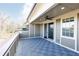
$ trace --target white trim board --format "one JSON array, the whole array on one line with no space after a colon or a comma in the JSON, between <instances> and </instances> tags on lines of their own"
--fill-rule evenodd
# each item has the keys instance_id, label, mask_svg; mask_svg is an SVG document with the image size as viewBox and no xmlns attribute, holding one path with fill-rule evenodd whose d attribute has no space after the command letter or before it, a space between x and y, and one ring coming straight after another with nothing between
<instances>
[{"instance_id":1,"label":"white trim board","mask_svg":"<svg viewBox=\"0 0 79 59\"><path fill-rule=\"evenodd\" d=\"M16 40L18 39L16 39L19 35L19 33L15 33L11 38L11 39L8 40L0 49L0 56L3 56L8 49L8 48L12 46L12 43Z\"/></svg>"},{"instance_id":2,"label":"white trim board","mask_svg":"<svg viewBox=\"0 0 79 59\"><path fill-rule=\"evenodd\" d=\"M75 53L79 53L79 52L73 49L67 47L61 44L55 42L55 41L49 39L49 38L45 39L53 43L55 43L60 46L72 51L77 52ZM44 39L44 38L43 37L43 39Z\"/></svg>"},{"instance_id":3,"label":"white trim board","mask_svg":"<svg viewBox=\"0 0 79 59\"><path fill-rule=\"evenodd\" d=\"M58 45L59 45L69 50L73 51L77 53L79 53L79 52L75 50L70 48L58 43L54 42L55 43Z\"/></svg>"},{"instance_id":4,"label":"white trim board","mask_svg":"<svg viewBox=\"0 0 79 59\"><path fill-rule=\"evenodd\" d=\"M36 38L43 38L40 36L36 36L38 37L33 37L21 38L19 39L25 39Z\"/></svg>"},{"instance_id":5,"label":"white trim board","mask_svg":"<svg viewBox=\"0 0 79 59\"><path fill-rule=\"evenodd\" d=\"M46 40L53 42L54 42L54 39L47 38ZM43 39L44 39L44 38L43 37Z\"/></svg>"}]
</instances>

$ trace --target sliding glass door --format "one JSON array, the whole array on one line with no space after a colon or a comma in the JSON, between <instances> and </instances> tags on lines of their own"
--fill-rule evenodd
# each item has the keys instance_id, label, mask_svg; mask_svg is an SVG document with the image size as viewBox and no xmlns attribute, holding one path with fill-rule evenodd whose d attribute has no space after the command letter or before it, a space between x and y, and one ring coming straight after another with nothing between
<instances>
[{"instance_id":1,"label":"sliding glass door","mask_svg":"<svg viewBox=\"0 0 79 59\"><path fill-rule=\"evenodd\" d=\"M44 38L47 38L47 34L48 36L47 31L47 24L44 24Z\"/></svg>"}]
</instances>

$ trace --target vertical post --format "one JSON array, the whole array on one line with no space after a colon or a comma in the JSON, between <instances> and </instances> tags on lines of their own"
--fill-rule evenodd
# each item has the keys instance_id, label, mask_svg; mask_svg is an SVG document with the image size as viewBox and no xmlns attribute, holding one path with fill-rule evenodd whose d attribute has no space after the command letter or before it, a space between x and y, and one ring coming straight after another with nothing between
<instances>
[{"instance_id":1,"label":"vertical post","mask_svg":"<svg viewBox=\"0 0 79 59\"><path fill-rule=\"evenodd\" d=\"M30 37L30 23L29 25L29 39Z\"/></svg>"},{"instance_id":2,"label":"vertical post","mask_svg":"<svg viewBox=\"0 0 79 59\"><path fill-rule=\"evenodd\" d=\"M47 33L47 39L48 37L48 31L49 33L48 22L47 25L47 31L46 35Z\"/></svg>"},{"instance_id":3,"label":"vertical post","mask_svg":"<svg viewBox=\"0 0 79 59\"><path fill-rule=\"evenodd\" d=\"M77 27L78 29L77 25L78 19L77 21L78 18L77 17L78 15L76 13L76 18L74 18L75 23L74 24L74 30L75 42L75 49L77 52L77 38L78 40L77 35Z\"/></svg>"},{"instance_id":4,"label":"vertical post","mask_svg":"<svg viewBox=\"0 0 79 59\"><path fill-rule=\"evenodd\" d=\"M56 42L56 19L54 22L54 35L53 33L54 37L54 42Z\"/></svg>"},{"instance_id":5,"label":"vertical post","mask_svg":"<svg viewBox=\"0 0 79 59\"><path fill-rule=\"evenodd\" d=\"M60 43L61 45L62 35L62 17L60 20L60 25L61 23L60 27L61 25L60 30Z\"/></svg>"},{"instance_id":6,"label":"vertical post","mask_svg":"<svg viewBox=\"0 0 79 59\"><path fill-rule=\"evenodd\" d=\"M43 39L44 37L44 22L43 24Z\"/></svg>"},{"instance_id":7,"label":"vertical post","mask_svg":"<svg viewBox=\"0 0 79 59\"><path fill-rule=\"evenodd\" d=\"M34 38L35 36L35 23L34 25Z\"/></svg>"}]
</instances>

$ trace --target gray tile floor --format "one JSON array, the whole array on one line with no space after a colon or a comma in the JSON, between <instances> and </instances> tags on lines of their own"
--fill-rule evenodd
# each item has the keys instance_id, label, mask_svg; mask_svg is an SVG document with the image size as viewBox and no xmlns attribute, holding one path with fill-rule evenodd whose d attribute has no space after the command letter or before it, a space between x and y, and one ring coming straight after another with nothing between
<instances>
[{"instance_id":1,"label":"gray tile floor","mask_svg":"<svg viewBox=\"0 0 79 59\"><path fill-rule=\"evenodd\" d=\"M16 54L14 55L19 56L79 56L79 54L65 48L58 45L54 43L52 43L42 38L31 38L29 39L20 39L16 50Z\"/></svg>"}]
</instances>

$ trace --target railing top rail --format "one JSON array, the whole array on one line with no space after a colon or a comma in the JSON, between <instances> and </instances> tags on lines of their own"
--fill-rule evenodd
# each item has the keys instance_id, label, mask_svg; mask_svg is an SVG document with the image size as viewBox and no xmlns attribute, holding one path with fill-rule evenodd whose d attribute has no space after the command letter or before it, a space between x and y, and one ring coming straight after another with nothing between
<instances>
[{"instance_id":1,"label":"railing top rail","mask_svg":"<svg viewBox=\"0 0 79 59\"><path fill-rule=\"evenodd\" d=\"M14 34L11 38L11 39L8 40L4 45L0 47L0 56L3 56L8 49L11 45L13 42L14 41L15 41L17 36L19 36L19 33L18 32Z\"/></svg>"}]
</instances>

